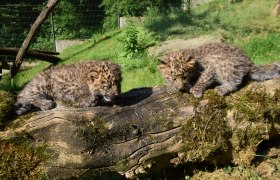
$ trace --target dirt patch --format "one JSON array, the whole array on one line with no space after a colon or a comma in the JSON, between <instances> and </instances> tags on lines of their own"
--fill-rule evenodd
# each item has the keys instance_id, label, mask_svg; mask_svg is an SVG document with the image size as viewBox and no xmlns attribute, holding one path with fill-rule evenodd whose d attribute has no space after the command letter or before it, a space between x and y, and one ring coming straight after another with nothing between
<instances>
[{"instance_id":1,"label":"dirt patch","mask_svg":"<svg viewBox=\"0 0 280 180\"><path fill-rule=\"evenodd\" d=\"M195 48L201 46L201 45L209 43L222 42L223 38L218 36L212 36L206 35L204 36L199 36L201 37L186 40L182 39L176 39L168 40L162 43L158 46L152 47L148 49L149 54L152 55L159 57L159 58L170 52L175 51L181 50L182 49Z\"/></svg>"}]
</instances>

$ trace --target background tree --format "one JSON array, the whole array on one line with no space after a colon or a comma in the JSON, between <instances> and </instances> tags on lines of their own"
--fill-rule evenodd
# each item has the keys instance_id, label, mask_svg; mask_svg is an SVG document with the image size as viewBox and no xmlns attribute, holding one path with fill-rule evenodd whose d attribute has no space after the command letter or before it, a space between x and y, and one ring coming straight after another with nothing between
<instances>
[{"instance_id":1,"label":"background tree","mask_svg":"<svg viewBox=\"0 0 280 180\"><path fill-rule=\"evenodd\" d=\"M107 29L112 29L117 27L118 23L118 17L121 16L141 16L150 8L158 8L161 10L165 10L171 7L180 7L182 2L182 0L103 0L100 7L104 7L105 12L106 16L104 23L104 28Z\"/></svg>"}]
</instances>

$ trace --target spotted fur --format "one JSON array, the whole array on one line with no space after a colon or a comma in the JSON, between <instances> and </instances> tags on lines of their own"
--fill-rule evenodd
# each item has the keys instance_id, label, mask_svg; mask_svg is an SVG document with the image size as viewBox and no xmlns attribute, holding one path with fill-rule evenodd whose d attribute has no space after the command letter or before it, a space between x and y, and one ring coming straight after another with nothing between
<instances>
[{"instance_id":1,"label":"spotted fur","mask_svg":"<svg viewBox=\"0 0 280 180\"><path fill-rule=\"evenodd\" d=\"M17 114L21 114L28 110L33 106L40 108L42 110L48 110L54 108L56 105L56 101L61 101L70 102L73 106L82 108L95 106L99 104L103 101L111 101L120 93L121 73L120 66L108 61L87 61L74 64L54 67L51 67L36 75L24 88L18 95L16 105L21 107L17 110Z\"/></svg>"},{"instance_id":2,"label":"spotted fur","mask_svg":"<svg viewBox=\"0 0 280 180\"><path fill-rule=\"evenodd\" d=\"M219 84L215 88L217 93L223 96L238 89L238 88L243 81L244 77L249 77L250 79L260 81L269 79L280 76L280 62L272 64L259 66L252 64L249 57L240 49L236 47L222 43L213 43L204 45L195 49L188 49L170 53L161 62L159 68L168 85L170 86L173 91L190 91L195 97L200 98L205 90L209 87L215 84Z\"/></svg>"}]
</instances>

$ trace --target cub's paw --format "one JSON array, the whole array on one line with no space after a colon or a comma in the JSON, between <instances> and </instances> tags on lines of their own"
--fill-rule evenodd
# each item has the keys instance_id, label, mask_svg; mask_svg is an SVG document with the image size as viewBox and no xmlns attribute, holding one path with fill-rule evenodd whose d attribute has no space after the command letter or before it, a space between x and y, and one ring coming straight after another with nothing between
<instances>
[{"instance_id":1,"label":"cub's paw","mask_svg":"<svg viewBox=\"0 0 280 180\"><path fill-rule=\"evenodd\" d=\"M173 86L168 86L167 92L170 94L171 94L175 93L180 91Z\"/></svg>"},{"instance_id":2,"label":"cub's paw","mask_svg":"<svg viewBox=\"0 0 280 180\"><path fill-rule=\"evenodd\" d=\"M75 107L82 108L93 107L97 106L98 101L97 100L96 98L92 98L88 97L90 98L85 99L87 98L79 99L79 102L77 102Z\"/></svg>"},{"instance_id":3,"label":"cub's paw","mask_svg":"<svg viewBox=\"0 0 280 180\"><path fill-rule=\"evenodd\" d=\"M214 90L218 95L223 96L224 96L229 93L229 90L225 87L219 86L214 89Z\"/></svg>"},{"instance_id":4,"label":"cub's paw","mask_svg":"<svg viewBox=\"0 0 280 180\"><path fill-rule=\"evenodd\" d=\"M191 95L192 93L194 97L197 98L201 98L203 94L201 91L197 90L196 90L193 88L191 88L190 91Z\"/></svg>"}]
</instances>

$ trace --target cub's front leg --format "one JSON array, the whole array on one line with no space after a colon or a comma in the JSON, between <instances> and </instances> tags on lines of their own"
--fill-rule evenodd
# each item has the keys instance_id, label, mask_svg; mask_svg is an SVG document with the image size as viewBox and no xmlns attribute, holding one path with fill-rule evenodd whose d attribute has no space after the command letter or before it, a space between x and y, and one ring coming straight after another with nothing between
<instances>
[{"instance_id":1,"label":"cub's front leg","mask_svg":"<svg viewBox=\"0 0 280 180\"><path fill-rule=\"evenodd\" d=\"M199 98L201 98L203 94L207 87L209 87L213 82L214 84L215 79L214 72L212 69L208 68L209 69L205 69L200 76L194 86L190 89L190 93L194 95L194 97Z\"/></svg>"},{"instance_id":2,"label":"cub's front leg","mask_svg":"<svg viewBox=\"0 0 280 180\"><path fill-rule=\"evenodd\" d=\"M97 96L89 94L87 95L85 95L79 98L78 98L76 103L74 103L74 106L80 108L93 107L97 105L98 104L98 100L99 100Z\"/></svg>"},{"instance_id":3,"label":"cub's front leg","mask_svg":"<svg viewBox=\"0 0 280 180\"><path fill-rule=\"evenodd\" d=\"M35 106L38 107L43 111L48 110L49 110L55 107L56 105L57 104L53 101L48 99L39 99L39 98L35 100L31 103Z\"/></svg>"}]
</instances>

